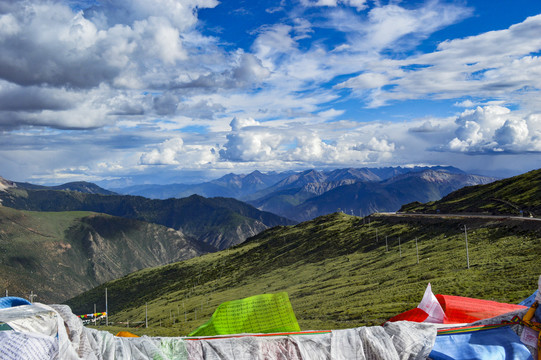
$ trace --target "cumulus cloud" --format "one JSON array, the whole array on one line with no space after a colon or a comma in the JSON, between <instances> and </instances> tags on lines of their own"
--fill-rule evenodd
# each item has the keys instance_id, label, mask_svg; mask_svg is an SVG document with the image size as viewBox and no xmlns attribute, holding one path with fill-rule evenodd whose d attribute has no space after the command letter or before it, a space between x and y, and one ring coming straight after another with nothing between
<instances>
[{"instance_id":1,"label":"cumulus cloud","mask_svg":"<svg viewBox=\"0 0 541 360\"><path fill-rule=\"evenodd\" d=\"M196 9L216 6L218 2L209 0L176 1L170 0L148 1L130 0L126 1L105 1L86 12L75 12L66 5L59 2L18 2L9 14L0 15L0 77L11 82L22 85L43 85L88 88L104 83L125 87L139 87L146 82L146 72L151 71L158 80L161 73L169 73L172 67L188 60L189 54L182 39L193 39L192 33L197 20ZM192 63L195 69L198 63Z\"/></svg>"},{"instance_id":2,"label":"cumulus cloud","mask_svg":"<svg viewBox=\"0 0 541 360\"><path fill-rule=\"evenodd\" d=\"M233 118L230 124L232 131L238 131L242 129L243 128L250 126L259 126L260 124L259 122L250 117L237 117Z\"/></svg>"},{"instance_id":3,"label":"cumulus cloud","mask_svg":"<svg viewBox=\"0 0 541 360\"><path fill-rule=\"evenodd\" d=\"M454 121L458 126L455 132L456 137L449 142L446 148L451 151L468 153L533 152L541 151L539 139L541 126L540 117L537 113L526 116L517 111L513 112L507 108L499 106L487 106L465 111Z\"/></svg>"},{"instance_id":4,"label":"cumulus cloud","mask_svg":"<svg viewBox=\"0 0 541 360\"><path fill-rule=\"evenodd\" d=\"M390 158L395 150L395 144L389 142L385 139L378 139L373 136L365 142L359 143L351 143L351 140L346 137L341 137L332 141L324 140L316 133L306 133L295 138L296 142L296 147L291 151L287 155L290 161L300 161L316 165L318 164L335 163L350 166L354 164L358 165L362 164L366 165L380 161L384 161Z\"/></svg>"},{"instance_id":5,"label":"cumulus cloud","mask_svg":"<svg viewBox=\"0 0 541 360\"><path fill-rule=\"evenodd\" d=\"M247 83L258 83L266 79L270 75L270 71L264 67L259 59L252 54L247 54L245 53L240 56L239 66L233 70L233 78L240 82Z\"/></svg>"},{"instance_id":6,"label":"cumulus cloud","mask_svg":"<svg viewBox=\"0 0 541 360\"><path fill-rule=\"evenodd\" d=\"M365 150L377 152L393 152L395 149L395 144L391 143L390 143L385 139L383 139L379 140L374 137L372 137L369 142L354 147L354 150L362 151Z\"/></svg>"},{"instance_id":7,"label":"cumulus cloud","mask_svg":"<svg viewBox=\"0 0 541 360\"><path fill-rule=\"evenodd\" d=\"M387 159L395 150L395 144L383 138L367 137L366 133L361 134L363 138L367 138L366 142L359 143L358 136L360 130L351 131L348 136L337 136L332 134L338 127L351 126L347 124L321 123L316 127L308 128L300 128L294 125L286 125L282 127L265 126L252 118L244 117L235 117L230 124L232 130L226 137L226 141L219 153L222 161L241 162L257 162L261 164L281 162L285 161L298 164L308 164L312 166L330 163L346 165L357 164ZM369 130L364 126L359 127L370 134L374 130Z\"/></svg>"},{"instance_id":8,"label":"cumulus cloud","mask_svg":"<svg viewBox=\"0 0 541 360\"><path fill-rule=\"evenodd\" d=\"M174 165L179 164L178 157L183 151L184 145L182 138L178 137L167 140L159 145L158 149L154 149L147 153L141 155L140 164L147 165Z\"/></svg>"},{"instance_id":9,"label":"cumulus cloud","mask_svg":"<svg viewBox=\"0 0 541 360\"><path fill-rule=\"evenodd\" d=\"M184 30L195 25L197 19L194 15L194 10L198 8L212 8L218 5L218 1L214 0L185 0L181 1L171 0L155 0L151 2L143 0L125 0L120 2L112 0L100 1L99 5L89 9L88 12L95 22L100 23L104 27L109 27L118 24L130 25L134 22L146 19L152 17L165 18L178 29Z\"/></svg>"},{"instance_id":10,"label":"cumulus cloud","mask_svg":"<svg viewBox=\"0 0 541 360\"><path fill-rule=\"evenodd\" d=\"M139 165L172 165L196 167L205 164L214 162L217 159L211 147L199 145L185 145L183 139L180 137L175 137L164 141L155 148L142 154L139 159Z\"/></svg>"},{"instance_id":11,"label":"cumulus cloud","mask_svg":"<svg viewBox=\"0 0 541 360\"><path fill-rule=\"evenodd\" d=\"M289 156L290 159L296 161L315 162L336 161L339 154L338 154L336 146L326 143L315 133L305 135L296 137L297 146L291 153Z\"/></svg>"},{"instance_id":12,"label":"cumulus cloud","mask_svg":"<svg viewBox=\"0 0 541 360\"><path fill-rule=\"evenodd\" d=\"M222 159L232 161L266 161L277 157L278 148L282 142L282 137L270 129L260 126L260 123L252 118L239 118L235 117L230 124L232 131L227 137L227 141L224 145L224 149L220 150L219 154Z\"/></svg>"},{"instance_id":13,"label":"cumulus cloud","mask_svg":"<svg viewBox=\"0 0 541 360\"><path fill-rule=\"evenodd\" d=\"M459 107L470 108L475 106L476 105L473 101L469 100L463 100L465 101L457 102L454 105L454 106Z\"/></svg>"},{"instance_id":14,"label":"cumulus cloud","mask_svg":"<svg viewBox=\"0 0 541 360\"><path fill-rule=\"evenodd\" d=\"M261 60L252 54L246 53L240 51L240 54L236 53L231 56L231 63L227 70L211 72L206 71L196 72L183 76L179 76L173 81L169 82L168 87L175 89L192 90L209 90L213 91L217 89L238 89L249 88L258 85L262 82L271 74L270 70L264 67Z\"/></svg>"},{"instance_id":15,"label":"cumulus cloud","mask_svg":"<svg viewBox=\"0 0 541 360\"><path fill-rule=\"evenodd\" d=\"M0 77L11 82L22 85L37 85L46 84L57 86L93 87L101 82L114 77L121 70L102 56L104 48L100 48L102 34L98 34L96 27L79 13L75 14L66 6L56 3L40 3L34 4L21 2L14 12L10 14L10 29L17 27L19 31L3 32L0 38Z\"/></svg>"}]
</instances>

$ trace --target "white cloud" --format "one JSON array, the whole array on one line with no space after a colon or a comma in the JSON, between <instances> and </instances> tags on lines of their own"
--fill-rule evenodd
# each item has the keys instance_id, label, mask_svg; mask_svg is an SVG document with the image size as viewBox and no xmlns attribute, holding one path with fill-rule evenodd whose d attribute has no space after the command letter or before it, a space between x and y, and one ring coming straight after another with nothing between
<instances>
[{"instance_id":1,"label":"white cloud","mask_svg":"<svg viewBox=\"0 0 541 360\"><path fill-rule=\"evenodd\" d=\"M463 100L465 101L457 102L453 105L457 107L471 108L477 105L472 101L470 100Z\"/></svg>"},{"instance_id":2,"label":"white cloud","mask_svg":"<svg viewBox=\"0 0 541 360\"><path fill-rule=\"evenodd\" d=\"M332 145L324 143L316 134L307 134L309 135L298 136L296 137L297 145L295 149L290 153L289 158L294 161L319 162L332 161L336 161L338 155L336 147Z\"/></svg>"},{"instance_id":3,"label":"white cloud","mask_svg":"<svg viewBox=\"0 0 541 360\"><path fill-rule=\"evenodd\" d=\"M282 137L277 133L266 127L260 126L260 123L252 118L239 118L235 117L230 124L232 131L226 136L227 141L219 152L221 158L230 161L267 161L278 157L278 149L282 141Z\"/></svg>"},{"instance_id":4,"label":"white cloud","mask_svg":"<svg viewBox=\"0 0 541 360\"><path fill-rule=\"evenodd\" d=\"M124 0L122 1L105 1L101 2L99 7L95 8L92 17L97 23L100 19L104 19L109 23L108 25L102 24L102 26L113 26L116 24L122 24L129 25L137 21L143 20L151 17L164 18L170 23L182 31L194 26L197 20L193 10L200 8L212 8L220 4L215 0L155 0L151 1L141 0Z\"/></svg>"},{"instance_id":5,"label":"white cloud","mask_svg":"<svg viewBox=\"0 0 541 360\"><path fill-rule=\"evenodd\" d=\"M366 0L301 0L301 4L308 7L320 7L324 6L329 7L335 7L341 4L348 6L353 7L358 11L364 10L367 6L366 4Z\"/></svg>"},{"instance_id":6,"label":"white cloud","mask_svg":"<svg viewBox=\"0 0 541 360\"><path fill-rule=\"evenodd\" d=\"M339 84L334 87L339 88L337 89L343 88L368 89L379 88L389 83L389 79L387 75L378 73L364 73Z\"/></svg>"},{"instance_id":7,"label":"white cloud","mask_svg":"<svg viewBox=\"0 0 541 360\"><path fill-rule=\"evenodd\" d=\"M181 42L179 30L171 26L168 22L161 18L151 17L149 19L136 22L134 28L138 38L138 44L144 49L146 54L157 54L162 61L167 65L173 65L178 61L185 60L188 56Z\"/></svg>"},{"instance_id":8,"label":"white cloud","mask_svg":"<svg viewBox=\"0 0 541 360\"><path fill-rule=\"evenodd\" d=\"M451 151L470 153L492 153L504 152L509 153L532 152L541 151L539 139L541 124L539 114L530 114L529 117L518 111L513 112L504 107L498 106L487 106L483 108L479 107L474 110L466 110L455 120L458 127L455 132L456 137L451 140L448 144L447 149Z\"/></svg>"},{"instance_id":9,"label":"white cloud","mask_svg":"<svg viewBox=\"0 0 541 360\"><path fill-rule=\"evenodd\" d=\"M234 161L264 161L273 159L277 157L276 153L281 142L281 137L274 134L262 131L246 131L248 132L234 133L227 135L227 143L223 146L227 149L220 151L220 154L223 159Z\"/></svg>"},{"instance_id":10,"label":"white cloud","mask_svg":"<svg viewBox=\"0 0 541 360\"><path fill-rule=\"evenodd\" d=\"M166 140L155 148L148 152L141 154L139 161L139 165L176 165L181 167L196 168L202 165L215 162L216 160L216 156L213 152L211 147L202 145L185 145L183 140L180 136Z\"/></svg>"},{"instance_id":11,"label":"white cloud","mask_svg":"<svg viewBox=\"0 0 541 360\"><path fill-rule=\"evenodd\" d=\"M240 118L236 117L234 118L233 118L230 124L232 130L234 131L238 131L242 129L243 128L250 126L259 126L260 124L259 122L250 117L242 117Z\"/></svg>"},{"instance_id":12,"label":"white cloud","mask_svg":"<svg viewBox=\"0 0 541 360\"><path fill-rule=\"evenodd\" d=\"M256 82L254 83L258 83L266 79L270 75L270 71L262 65L261 60L251 54L241 54L239 66L233 70L233 78L238 81L250 84Z\"/></svg>"},{"instance_id":13,"label":"white cloud","mask_svg":"<svg viewBox=\"0 0 541 360\"><path fill-rule=\"evenodd\" d=\"M390 143L385 139L383 139L379 140L374 137L372 137L368 143L361 145L356 148L359 150L365 150L379 152L393 152L395 149L395 144L391 143Z\"/></svg>"},{"instance_id":14,"label":"white cloud","mask_svg":"<svg viewBox=\"0 0 541 360\"><path fill-rule=\"evenodd\" d=\"M260 18L261 24L237 45L226 35L208 36L206 25L198 21L198 9L218 6L215 0L104 1L80 13L61 1L0 2L0 63L0 148L5 164L31 164L38 168L44 156L35 156L45 143L67 146L62 154L76 154L84 141L93 157L73 156L61 172L67 176L87 171L142 172L159 164L168 169L234 168L241 166L276 168L323 166L354 166L380 163L433 162L453 156L472 158L472 154L523 153L541 150L541 106L538 101L541 58L537 55L541 48L541 14L509 28L442 42L435 51L423 54L417 46L437 30L471 15L473 10L447 2L429 1L413 5L391 0L387 5L363 0L303 0L298 3L280 3L282 13ZM376 108L411 100L453 99L457 106L469 109L453 120L435 118L432 106L403 115L404 123L397 123L396 108ZM20 155L29 146L36 149L32 156ZM22 165L11 166L22 172ZM61 130L71 129L69 136Z\"/></svg>"},{"instance_id":15,"label":"white cloud","mask_svg":"<svg viewBox=\"0 0 541 360\"><path fill-rule=\"evenodd\" d=\"M183 151L184 143L181 137L170 139L161 144L158 149L154 149L147 153L141 155L140 163L144 165L174 165L179 164L178 157Z\"/></svg>"},{"instance_id":16,"label":"white cloud","mask_svg":"<svg viewBox=\"0 0 541 360\"><path fill-rule=\"evenodd\" d=\"M343 110L337 110L333 108L331 108L331 109L319 112L318 115L319 116L325 119L333 119L340 116L344 114L346 112Z\"/></svg>"},{"instance_id":17,"label":"white cloud","mask_svg":"<svg viewBox=\"0 0 541 360\"><path fill-rule=\"evenodd\" d=\"M528 140L529 135L527 123L524 119L511 119L505 121L504 125L496 130L494 138L497 143L504 146L509 145L522 144Z\"/></svg>"},{"instance_id":18,"label":"white cloud","mask_svg":"<svg viewBox=\"0 0 541 360\"><path fill-rule=\"evenodd\" d=\"M252 48L257 58L261 59L263 66L271 71L274 71L281 61L284 54L289 54L292 52L296 52L296 44L290 33L293 27L283 24L278 24L270 27L263 28L260 34L254 42Z\"/></svg>"}]
</instances>

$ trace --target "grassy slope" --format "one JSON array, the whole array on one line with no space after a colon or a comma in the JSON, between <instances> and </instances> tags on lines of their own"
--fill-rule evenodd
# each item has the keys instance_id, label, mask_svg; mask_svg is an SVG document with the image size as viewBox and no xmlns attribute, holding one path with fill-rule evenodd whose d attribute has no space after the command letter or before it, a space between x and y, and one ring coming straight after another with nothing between
<instances>
[{"instance_id":1,"label":"grassy slope","mask_svg":"<svg viewBox=\"0 0 541 360\"><path fill-rule=\"evenodd\" d=\"M518 215L520 210L523 210L526 216L530 213L535 216L541 215L541 169L514 177L498 181L485 185L466 187L452 193L438 201L425 204L414 203L403 206L401 211L408 212L415 212L434 213L437 209L444 213L457 213L461 212L472 213L505 214Z\"/></svg>"},{"instance_id":2,"label":"grassy slope","mask_svg":"<svg viewBox=\"0 0 541 360\"><path fill-rule=\"evenodd\" d=\"M234 199L220 198L207 199L196 195L181 199L154 200L137 196L107 195L90 194L70 191L9 189L0 193L0 198L5 206L23 210L44 211L91 211L150 222L177 229L181 229L184 233L194 236L202 242L220 249L227 248L232 244L236 244L268 227L285 224L291 224L295 222L270 213L262 212L249 205Z\"/></svg>"},{"instance_id":3,"label":"grassy slope","mask_svg":"<svg viewBox=\"0 0 541 360\"><path fill-rule=\"evenodd\" d=\"M64 233L76 220L91 214L79 212L63 213L35 213L19 211L4 207L0 207L0 270L2 274L0 281L1 290L8 289L10 295L27 296L32 289L39 294L37 300L42 301L52 297L55 290L53 286L62 271L66 269L66 278L73 278L73 282L82 281L74 274L75 270L64 264L60 259L63 253L70 250L71 245L64 242ZM55 259L52 269L45 269L42 264L41 258ZM73 260L74 264L82 263L83 259L76 256ZM58 268L58 274L52 273ZM62 292L62 288L55 289Z\"/></svg>"},{"instance_id":4,"label":"grassy slope","mask_svg":"<svg viewBox=\"0 0 541 360\"><path fill-rule=\"evenodd\" d=\"M22 211L0 206L0 291L8 290L10 295L25 297L32 291L38 294L37 302L59 302L109 280L119 277L139 269L189 258L202 254L203 250L195 246L179 232L158 225L88 212L40 212Z\"/></svg>"},{"instance_id":5,"label":"grassy slope","mask_svg":"<svg viewBox=\"0 0 541 360\"><path fill-rule=\"evenodd\" d=\"M222 302L262 293L288 292L301 329L334 329L377 324L402 311L416 307L427 285L431 281L434 292L516 303L531 294L536 287L541 249L539 225L518 220L491 221L487 220L400 218L381 215L373 216L369 225L368 220L337 213L294 226L273 228L236 247L163 267L143 270L101 286L68 302L76 313L92 312L94 303L98 304L98 310L104 310L104 287L108 288L111 322L144 322L145 303L148 303L150 329L129 329L135 332L156 335L185 335L209 319L215 308ZM469 251L471 268L467 269L463 229L464 224L469 227ZM417 236L420 262L417 263L415 240ZM389 244L386 252L385 236Z\"/></svg>"}]
</instances>

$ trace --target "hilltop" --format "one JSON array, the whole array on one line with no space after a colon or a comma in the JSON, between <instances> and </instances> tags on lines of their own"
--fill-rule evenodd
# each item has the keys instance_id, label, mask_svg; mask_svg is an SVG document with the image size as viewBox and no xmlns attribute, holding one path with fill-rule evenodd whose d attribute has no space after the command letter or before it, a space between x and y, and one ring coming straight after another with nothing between
<instances>
[{"instance_id":1,"label":"hilltop","mask_svg":"<svg viewBox=\"0 0 541 360\"><path fill-rule=\"evenodd\" d=\"M441 212L442 213L472 213L476 214L540 216L541 214L541 168L521 175L493 182L489 184L465 187L457 191L451 193L440 200L422 204L417 202L404 205L399 211L404 212L429 213Z\"/></svg>"},{"instance_id":2,"label":"hilltop","mask_svg":"<svg viewBox=\"0 0 541 360\"><path fill-rule=\"evenodd\" d=\"M436 293L465 296L515 303L527 297L536 288L537 274L531 265L539 262L541 228L536 223L517 219L436 218L412 217L404 218L379 214L364 218L335 213L296 225L272 228L230 249L162 267L142 270L100 286L66 302L78 313L90 312L95 302L101 310L104 306L104 289L108 288L111 321L119 323L143 321L147 303L151 328L147 334L185 335L209 319L215 308L222 302L262 293L288 292L301 329L334 329L379 324L397 313L417 306L429 281ZM469 229L469 252L471 268L467 269L463 225ZM145 330L132 330L141 333Z\"/></svg>"}]
</instances>

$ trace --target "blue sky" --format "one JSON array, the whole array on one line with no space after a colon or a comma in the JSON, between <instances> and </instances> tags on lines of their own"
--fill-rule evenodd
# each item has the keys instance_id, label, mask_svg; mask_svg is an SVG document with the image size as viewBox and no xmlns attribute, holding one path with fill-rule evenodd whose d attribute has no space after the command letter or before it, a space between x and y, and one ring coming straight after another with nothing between
<instances>
[{"instance_id":1,"label":"blue sky","mask_svg":"<svg viewBox=\"0 0 541 360\"><path fill-rule=\"evenodd\" d=\"M83 180L111 186L145 183L186 183L215 178L230 172L273 171L411 165L452 165L471 172L504 177L541 167L541 103L538 96L541 77L541 1L453 1L313 0L277 1L249 0L225 1L210 0L40 1L15 2L0 0L0 176L12 180L46 184Z\"/></svg>"}]
</instances>

